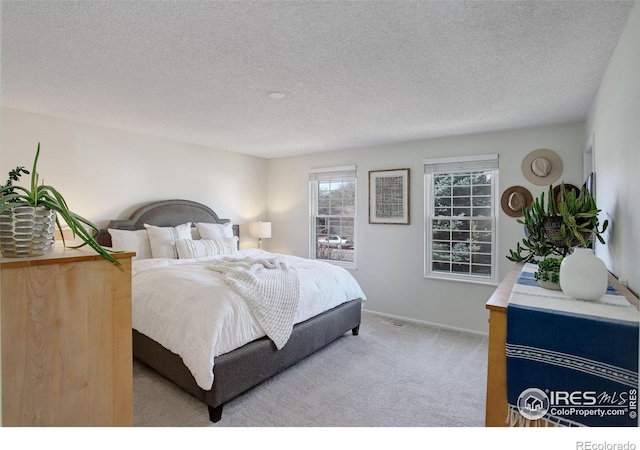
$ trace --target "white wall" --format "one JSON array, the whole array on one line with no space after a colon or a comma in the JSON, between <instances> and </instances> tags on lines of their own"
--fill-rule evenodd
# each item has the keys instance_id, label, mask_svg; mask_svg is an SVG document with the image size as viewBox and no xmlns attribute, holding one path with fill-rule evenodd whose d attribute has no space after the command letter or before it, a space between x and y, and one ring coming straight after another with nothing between
<instances>
[{"instance_id":1,"label":"white wall","mask_svg":"<svg viewBox=\"0 0 640 450\"><path fill-rule=\"evenodd\" d=\"M423 278L424 238L423 218L424 212L423 159L459 155L498 153L500 158L499 193L513 185L524 185L536 196L547 188L530 184L522 174L521 161L530 151L540 148L550 148L560 155L565 165L561 180L577 185L582 185L582 150L585 144L583 123L569 125L466 136L276 159L268 160L268 214L273 227L268 250L309 257L309 202L308 169L356 164L358 173L357 270L352 271L367 296L366 309L390 315L480 332L488 332L485 303L496 287L475 284L427 279ZM368 225L368 170L406 168L411 168L410 204L411 225ZM499 270L501 279L513 265L505 256L523 236L523 228L512 218L501 212L499 219L499 239L498 250Z\"/></svg>"},{"instance_id":2,"label":"white wall","mask_svg":"<svg viewBox=\"0 0 640 450\"><path fill-rule=\"evenodd\" d=\"M2 365L2 352L1 350L2 346L2 342L1 335L2 337L1 323L1 319L0 321L0 428L2 425ZM1 38L2 34L1 30L2 26L2 8L3 10L2 0L0 0L0 49L2 48L1 43ZM0 282L0 320L2 316L1 309L1 303L2 305L1 298L1 284ZM2 121L2 111L0 111L0 125ZM0 91L0 99L1 97L1 89ZM1 137L1 129L0 131L0 139ZM0 155L0 162L1 160L1 153ZM1 75L1 69L0 72Z\"/></svg>"},{"instance_id":3,"label":"white wall","mask_svg":"<svg viewBox=\"0 0 640 450\"><path fill-rule=\"evenodd\" d=\"M220 218L227 218L241 225L242 246L256 246L255 240L247 239L246 223L253 219L264 219L266 215L266 187L267 165L264 159L75 122L3 107L2 112L2 153L0 161L0 176L5 177L9 170L21 164L30 171L38 142L42 144L37 170L45 182L57 188L65 198L71 210L104 228L111 219L125 219L139 206L151 201L178 198L200 202L212 208ZM28 176L22 179L26 186L29 180Z\"/></svg>"},{"instance_id":4,"label":"white wall","mask_svg":"<svg viewBox=\"0 0 640 450\"><path fill-rule=\"evenodd\" d=\"M586 128L588 136L594 135L596 187L596 198L598 206L603 210L603 217L610 220L610 231L606 234L607 246L597 246L597 255L605 261L610 271L622 279L628 280L628 286L637 296L640 292L640 89L640 3L636 2L603 78L589 115Z\"/></svg>"}]
</instances>

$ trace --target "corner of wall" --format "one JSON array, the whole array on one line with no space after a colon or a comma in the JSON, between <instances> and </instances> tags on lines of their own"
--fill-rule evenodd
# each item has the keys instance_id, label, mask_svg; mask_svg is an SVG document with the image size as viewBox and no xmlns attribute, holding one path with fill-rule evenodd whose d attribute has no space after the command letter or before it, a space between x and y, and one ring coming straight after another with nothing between
<instances>
[{"instance_id":1,"label":"corner of wall","mask_svg":"<svg viewBox=\"0 0 640 450\"><path fill-rule=\"evenodd\" d=\"M636 296L640 291L640 268L637 264L637 256L640 251L640 236L636 225L640 220L640 211L637 207L637 193L640 189L640 180L637 175L640 159L638 148L640 144L640 129L637 125L640 121L640 54L637 50L637 44L640 40L640 2L636 1L601 81L587 117L585 141L594 135L594 169L596 181L596 202L602 211L600 220L609 219L609 229L605 235L606 245L597 245L596 254L605 261L607 267L615 276L628 280L628 287Z\"/></svg>"},{"instance_id":2,"label":"corner of wall","mask_svg":"<svg viewBox=\"0 0 640 450\"><path fill-rule=\"evenodd\" d=\"M1 319L0 321L0 427L2 427L2 349L2 340ZM4 1L0 0L0 42L1 45L2 28L2 16L3 2ZM0 320L2 316L1 309L1 281L0 282ZM1 124L2 119L0 110L0 124ZM1 132L2 128L0 125L0 132ZM0 58L0 66L1 64L1 56ZM1 96L1 89L0 91L0 98ZM0 45L0 50L2 46ZM2 73L0 69L0 74ZM1 277L0 275L0 281Z\"/></svg>"}]
</instances>

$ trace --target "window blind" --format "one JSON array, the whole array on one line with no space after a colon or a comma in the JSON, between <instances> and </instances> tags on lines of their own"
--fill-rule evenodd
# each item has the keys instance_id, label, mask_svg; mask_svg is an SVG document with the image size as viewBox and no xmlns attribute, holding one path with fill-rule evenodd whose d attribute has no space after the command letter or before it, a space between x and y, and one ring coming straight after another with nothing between
<instances>
[{"instance_id":1,"label":"window blind","mask_svg":"<svg viewBox=\"0 0 640 450\"><path fill-rule=\"evenodd\" d=\"M309 181L328 180L342 180L352 178L356 178L356 166L343 166L339 167L316 169L311 169L309 173Z\"/></svg>"},{"instance_id":2,"label":"window blind","mask_svg":"<svg viewBox=\"0 0 640 450\"><path fill-rule=\"evenodd\" d=\"M445 158L424 160L424 166L425 174L464 172L471 172L491 170L497 170L499 166L499 159L498 154L491 154L489 155L480 155L472 157L458 158Z\"/></svg>"}]
</instances>

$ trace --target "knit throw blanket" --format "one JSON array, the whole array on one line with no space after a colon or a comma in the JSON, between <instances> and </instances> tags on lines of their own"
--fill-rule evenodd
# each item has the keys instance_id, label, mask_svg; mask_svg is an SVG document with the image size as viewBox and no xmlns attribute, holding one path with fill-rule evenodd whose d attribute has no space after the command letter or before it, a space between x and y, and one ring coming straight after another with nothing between
<instances>
[{"instance_id":1,"label":"knit throw blanket","mask_svg":"<svg viewBox=\"0 0 640 450\"><path fill-rule=\"evenodd\" d=\"M278 350L283 348L291 334L299 304L300 292L299 276L297 270L279 255L278 257L256 259L247 257L241 258L235 258L225 257L215 261L207 268L223 274L225 281L246 300L256 319L267 335L275 344Z\"/></svg>"}]
</instances>

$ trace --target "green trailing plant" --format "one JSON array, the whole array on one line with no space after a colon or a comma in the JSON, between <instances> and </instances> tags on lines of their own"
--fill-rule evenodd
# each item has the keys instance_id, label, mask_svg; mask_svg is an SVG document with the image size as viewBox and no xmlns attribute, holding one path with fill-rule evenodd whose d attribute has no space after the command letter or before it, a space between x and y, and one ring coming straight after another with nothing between
<instances>
[{"instance_id":1,"label":"green trailing plant","mask_svg":"<svg viewBox=\"0 0 640 450\"><path fill-rule=\"evenodd\" d=\"M74 239L77 235L83 243L69 248L79 248L87 245L107 260L119 266L120 262L111 255L112 251L106 249L99 244L96 239L99 233L99 228L90 221L69 210L67 203L61 194L52 186L39 183L39 175L37 171L37 164L40 152L40 142L38 145L31 174L30 188L17 185L13 185L13 181L18 181L21 174L30 174L23 167L18 167L9 173L9 182L0 188L0 213L21 206L36 207L41 206L56 212L56 224L62 235L63 245L66 245L60 222L61 217L73 233Z\"/></svg>"},{"instance_id":2,"label":"green trailing plant","mask_svg":"<svg viewBox=\"0 0 640 450\"><path fill-rule=\"evenodd\" d=\"M534 275L534 279L538 281L544 281L554 283L559 283L559 278L560 266L562 262L563 258L548 257L544 259L538 263L538 268Z\"/></svg>"},{"instance_id":3,"label":"green trailing plant","mask_svg":"<svg viewBox=\"0 0 640 450\"><path fill-rule=\"evenodd\" d=\"M574 189L567 193L564 183L560 183L559 199L554 198L553 186L549 186L548 193L542 192L540 196L534 200L530 208L523 208L523 218L516 221L525 226L525 236L507 256L510 261L536 263L549 257L563 257L567 255L572 247L579 246L586 247L592 244L594 235L601 243L605 243L602 235L609 225L606 219L600 228L598 217L599 210L589 191L584 186L577 194Z\"/></svg>"}]
</instances>

